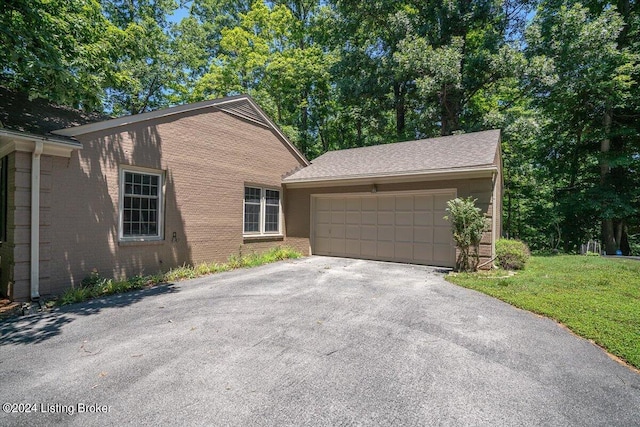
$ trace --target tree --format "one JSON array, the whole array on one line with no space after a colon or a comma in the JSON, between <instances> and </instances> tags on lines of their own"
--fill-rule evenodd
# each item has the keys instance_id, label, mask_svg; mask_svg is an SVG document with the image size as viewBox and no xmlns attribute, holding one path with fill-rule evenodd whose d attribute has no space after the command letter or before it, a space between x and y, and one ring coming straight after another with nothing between
<instances>
[{"instance_id":1,"label":"tree","mask_svg":"<svg viewBox=\"0 0 640 427\"><path fill-rule=\"evenodd\" d=\"M487 227L487 222L480 209L475 206L476 199L470 197L466 199L456 198L447 202L447 209L448 215L443 218L451 222L453 236L458 252L456 263L456 270L467 272L476 270L479 263L479 247L482 236Z\"/></svg>"},{"instance_id":2,"label":"tree","mask_svg":"<svg viewBox=\"0 0 640 427\"><path fill-rule=\"evenodd\" d=\"M600 230L608 254L621 248L626 220L638 216L637 187L633 185L632 165L637 162L639 133L619 118L629 113L637 80L638 56L619 42L626 23L614 7L604 7L592 10L580 4L548 2L542 5L527 33L528 46L526 51L536 75L527 82L532 90L537 104L548 118L540 140L540 163L547 166L554 188L555 203L562 217L562 228L566 231L565 250L571 250Z\"/></svg>"},{"instance_id":3,"label":"tree","mask_svg":"<svg viewBox=\"0 0 640 427\"><path fill-rule=\"evenodd\" d=\"M7 0L0 10L0 43L3 47L0 51L0 83L15 90L26 92L32 97L42 97L58 103L90 110L101 107L102 90L113 76L112 64L116 56L116 47L121 34L102 14L100 3L96 0Z\"/></svg>"}]
</instances>

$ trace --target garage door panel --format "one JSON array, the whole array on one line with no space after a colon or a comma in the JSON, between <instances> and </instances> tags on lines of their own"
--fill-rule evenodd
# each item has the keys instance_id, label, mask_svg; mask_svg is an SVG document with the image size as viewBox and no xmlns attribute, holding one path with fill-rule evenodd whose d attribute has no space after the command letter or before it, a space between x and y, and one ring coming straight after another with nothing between
<instances>
[{"instance_id":1,"label":"garage door panel","mask_svg":"<svg viewBox=\"0 0 640 427\"><path fill-rule=\"evenodd\" d=\"M414 203L414 196L397 196L396 199L396 211L402 211L411 212L413 211Z\"/></svg>"},{"instance_id":2,"label":"garage door panel","mask_svg":"<svg viewBox=\"0 0 640 427\"><path fill-rule=\"evenodd\" d=\"M432 262L433 258L433 250L432 245L428 244L413 244L413 256L416 261L422 263L427 263Z\"/></svg>"},{"instance_id":3,"label":"garage door panel","mask_svg":"<svg viewBox=\"0 0 640 427\"><path fill-rule=\"evenodd\" d=\"M319 237L315 239L314 245L316 248L316 252L320 254L328 254L330 253L331 245L331 239L327 238L319 238Z\"/></svg>"},{"instance_id":4,"label":"garage door panel","mask_svg":"<svg viewBox=\"0 0 640 427\"><path fill-rule=\"evenodd\" d=\"M433 224L433 213L429 212L415 212L413 215L414 225L419 226L432 226Z\"/></svg>"},{"instance_id":5,"label":"garage door panel","mask_svg":"<svg viewBox=\"0 0 640 427\"><path fill-rule=\"evenodd\" d=\"M413 232L413 227L405 226L407 227L397 226L395 228L395 241L398 242L409 242L409 243L413 242L414 233Z\"/></svg>"},{"instance_id":6,"label":"garage door panel","mask_svg":"<svg viewBox=\"0 0 640 427\"><path fill-rule=\"evenodd\" d=\"M376 225L377 223L377 212L374 211L370 212L366 212L364 211L361 213L362 217L362 224L369 225Z\"/></svg>"},{"instance_id":7,"label":"garage door panel","mask_svg":"<svg viewBox=\"0 0 640 427\"><path fill-rule=\"evenodd\" d=\"M391 226L378 226L377 233L377 241L394 242L395 227Z\"/></svg>"},{"instance_id":8,"label":"garage door panel","mask_svg":"<svg viewBox=\"0 0 640 427\"><path fill-rule=\"evenodd\" d=\"M433 233L433 242L436 244L444 244L451 245L452 239L451 230L447 227L440 228L434 228Z\"/></svg>"},{"instance_id":9,"label":"garage door panel","mask_svg":"<svg viewBox=\"0 0 640 427\"><path fill-rule=\"evenodd\" d=\"M332 202L331 199L327 199L322 198L318 199L317 198L315 205L316 211L331 211L331 206Z\"/></svg>"},{"instance_id":10,"label":"garage door panel","mask_svg":"<svg viewBox=\"0 0 640 427\"><path fill-rule=\"evenodd\" d=\"M453 266L452 261L451 263L452 257L452 249L450 245L436 244L433 247L433 262L442 265Z\"/></svg>"},{"instance_id":11,"label":"garage door panel","mask_svg":"<svg viewBox=\"0 0 640 427\"><path fill-rule=\"evenodd\" d=\"M377 223L379 226L382 225L393 225L394 223L394 213L392 212L378 212L377 219Z\"/></svg>"},{"instance_id":12,"label":"garage door panel","mask_svg":"<svg viewBox=\"0 0 640 427\"><path fill-rule=\"evenodd\" d=\"M331 238L344 239L345 237L345 231L346 227L342 225L336 224L332 224L330 234L331 232Z\"/></svg>"},{"instance_id":13,"label":"garage door panel","mask_svg":"<svg viewBox=\"0 0 640 427\"><path fill-rule=\"evenodd\" d=\"M395 209L395 197L391 196L379 196L378 199L378 210L381 211L389 211L393 212Z\"/></svg>"},{"instance_id":14,"label":"garage door panel","mask_svg":"<svg viewBox=\"0 0 640 427\"><path fill-rule=\"evenodd\" d=\"M346 239L345 244L345 250L347 255L354 256L360 256L360 240L358 240Z\"/></svg>"},{"instance_id":15,"label":"garage door panel","mask_svg":"<svg viewBox=\"0 0 640 427\"><path fill-rule=\"evenodd\" d=\"M394 254L396 259L404 261L409 261L413 260L413 243L399 243L395 242L395 250Z\"/></svg>"},{"instance_id":16,"label":"garage door panel","mask_svg":"<svg viewBox=\"0 0 640 427\"><path fill-rule=\"evenodd\" d=\"M362 220L360 212L351 212L347 211L346 216L346 224L360 225L358 224L360 224Z\"/></svg>"},{"instance_id":17,"label":"garage door panel","mask_svg":"<svg viewBox=\"0 0 640 427\"><path fill-rule=\"evenodd\" d=\"M433 211L433 195L419 195L414 197L414 202L415 204L414 209L417 211Z\"/></svg>"},{"instance_id":18,"label":"garage door panel","mask_svg":"<svg viewBox=\"0 0 640 427\"><path fill-rule=\"evenodd\" d=\"M442 210L446 209L448 200L451 200L451 195L445 194L437 194L439 195L434 195L434 209L442 209Z\"/></svg>"},{"instance_id":19,"label":"garage door panel","mask_svg":"<svg viewBox=\"0 0 640 427\"><path fill-rule=\"evenodd\" d=\"M365 242L361 241L360 246L360 250L361 256L368 258L375 258L377 255L377 244L375 241L371 242Z\"/></svg>"},{"instance_id":20,"label":"garage door panel","mask_svg":"<svg viewBox=\"0 0 640 427\"><path fill-rule=\"evenodd\" d=\"M411 226L413 223L413 213L411 212L396 212L395 215L395 225L398 226Z\"/></svg>"},{"instance_id":21,"label":"garage door panel","mask_svg":"<svg viewBox=\"0 0 640 427\"><path fill-rule=\"evenodd\" d=\"M446 201L453 198L454 194L381 194L317 197L314 201L314 253L332 255L449 266L455 263L455 252L453 248L450 224L444 220Z\"/></svg>"},{"instance_id":22,"label":"garage door panel","mask_svg":"<svg viewBox=\"0 0 640 427\"><path fill-rule=\"evenodd\" d=\"M331 199L331 210L334 211L344 211L346 204L346 200L343 198L337 198L335 199Z\"/></svg>"},{"instance_id":23,"label":"garage door panel","mask_svg":"<svg viewBox=\"0 0 640 427\"><path fill-rule=\"evenodd\" d=\"M346 210L349 211L355 211L359 212L361 208L361 199L359 198L347 198L346 201Z\"/></svg>"},{"instance_id":24,"label":"garage door panel","mask_svg":"<svg viewBox=\"0 0 640 427\"><path fill-rule=\"evenodd\" d=\"M445 211L435 211L434 215L433 216L433 225L437 227L450 227L450 222L449 222L443 218L449 213Z\"/></svg>"},{"instance_id":25,"label":"garage door panel","mask_svg":"<svg viewBox=\"0 0 640 427\"><path fill-rule=\"evenodd\" d=\"M381 259L388 260L393 259L395 255L394 254L394 250L395 244L392 242L384 242L378 241L377 246L377 257Z\"/></svg>"},{"instance_id":26,"label":"garage door panel","mask_svg":"<svg viewBox=\"0 0 640 427\"><path fill-rule=\"evenodd\" d=\"M331 250L331 254L339 255L341 254L345 254L346 252L346 247L345 243L346 243L344 238L340 238L332 237L330 243Z\"/></svg>"},{"instance_id":27,"label":"garage door panel","mask_svg":"<svg viewBox=\"0 0 640 427\"><path fill-rule=\"evenodd\" d=\"M359 240L360 238L361 231L360 230L360 226L356 225L348 225L344 228L346 229L345 234L346 232L345 237L348 239L354 239Z\"/></svg>"},{"instance_id":28,"label":"garage door panel","mask_svg":"<svg viewBox=\"0 0 640 427\"><path fill-rule=\"evenodd\" d=\"M331 228L330 224L317 224L316 227L316 237L325 238L330 238L331 236Z\"/></svg>"},{"instance_id":29,"label":"garage door panel","mask_svg":"<svg viewBox=\"0 0 640 427\"><path fill-rule=\"evenodd\" d=\"M344 224L345 222L345 213L342 211L332 211L331 214L331 223L336 224Z\"/></svg>"},{"instance_id":30,"label":"garage door panel","mask_svg":"<svg viewBox=\"0 0 640 427\"><path fill-rule=\"evenodd\" d=\"M376 241L377 239L377 227L373 226L367 226L363 225L362 227L361 225L361 238L362 240L371 241Z\"/></svg>"},{"instance_id":31,"label":"garage door panel","mask_svg":"<svg viewBox=\"0 0 640 427\"><path fill-rule=\"evenodd\" d=\"M365 197L361 199L361 210L364 211L370 211L374 212L377 211L377 199L374 197Z\"/></svg>"},{"instance_id":32,"label":"garage door panel","mask_svg":"<svg viewBox=\"0 0 640 427\"><path fill-rule=\"evenodd\" d=\"M316 219L317 223L322 224L330 224L331 220L331 213L328 211L319 211L317 212L316 213Z\"/></svg>"},{"instance_id":33,"label":"garage door panel","mask_svg":"<svg viewBox=\"0 0 640 427\"><path fill-rule=\"evenodd\" d=\"M433 227L414 227L414 242L421 243L433 243Z\"/></svg>"}]
</instances>

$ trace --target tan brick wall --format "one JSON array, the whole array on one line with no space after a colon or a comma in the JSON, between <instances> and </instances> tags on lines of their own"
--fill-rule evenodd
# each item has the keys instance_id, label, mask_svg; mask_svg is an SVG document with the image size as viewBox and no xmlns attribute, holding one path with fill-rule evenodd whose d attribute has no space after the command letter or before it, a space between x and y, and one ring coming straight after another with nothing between
<instances>
[{"instance_id":1,"label":"tan brick wall","mask_svg":"<svg viewBox=\"0 0 640 427\"><path fill-rule=\"evenodd\" d=\"M48 273L50 277L47 292L57 294L71 284L77 284L95 268L104 276L129 276L141 273L148 274L180 265L213 261L222 262L242 248L243 252L260 251L276 245L289 244L288 238L254 242L242 238L244 184L249 183L279 188L283 175L300 166L300 162L271 130L222 112L200 110L81 136L84 149L74 153L70 159L56 157L52 159L50 210L51 246ZM119 169L120 165L131 165L164 171L165 177L165 229L163 241L144 243L118 242Z\"/></svg>"},{"instance_id":2,"label":"tan brick wall","mask_svg":"<svg viewBox=\"0 0 640 427\"><path fill-rule=\"evenodd\" d=\"M284 210L288 220L286 233L289 241L296 240L296 247L302 250L310 251L310 223L311 219L310 204L312 194L347 193L367 192L371 191L371 185L363 185L359 186L341 186L317 188L295 188L287 189L287 202ZM430 181L389 184L377 184L378 195L387 192L446 189L451 188L456 189L458 197L466 197L471 196L477 199L476 205L486 214L490 225L493 212L492 201L492 179L487 177L482 179ZM480 249L481 263L490 260L491 255L492 233L491 226L484 234Z\"/></svg>"}]
</instances>

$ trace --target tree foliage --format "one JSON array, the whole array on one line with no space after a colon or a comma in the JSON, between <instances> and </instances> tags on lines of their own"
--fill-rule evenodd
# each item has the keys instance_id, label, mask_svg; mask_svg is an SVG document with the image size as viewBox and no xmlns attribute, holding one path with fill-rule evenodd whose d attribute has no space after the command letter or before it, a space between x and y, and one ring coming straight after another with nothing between
<instances>
[{"instance_id":1,"label":"tree foliage","mask_svg":"<svg viewBox=\"0 0 640 427\"><path fill-rule=\"evenodd\" d=\"M612 2L559 0L452 0L436 2L385 0L350 2L332 0L6 0L0 10L0 84L60 103L115 115L135 114L171 105L242 93L251 94L303 153L312 158L326 151L492 128L502 128L504 172L504 233L509 237L522 239L534 249L575 250L584 240L600 237L609 252L619 249L628 254L640 234L640 2L629 0Z\"/></svg>"},{"instance_id":2,"label":"tree foliage","mask_svg":"<svg viewBox=\"0 0 640 427\"><path fill-rule=\"evenodd\" d=\"M464 199L458 198L448 201L446 210L449 214L444 218L451 222L452 233L458 252L456 263L456 271L460 271L467 272L474 271L478 268L479 260L479 247L483 233L487 227L487 220L483 215L480 208L475 206L476 199L471 197Z\"/></svg>"}]
</instances>

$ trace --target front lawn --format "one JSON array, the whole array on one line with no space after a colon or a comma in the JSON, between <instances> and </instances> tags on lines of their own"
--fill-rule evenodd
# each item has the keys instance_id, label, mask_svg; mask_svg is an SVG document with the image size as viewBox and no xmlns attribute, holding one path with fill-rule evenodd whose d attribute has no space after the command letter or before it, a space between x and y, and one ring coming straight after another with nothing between
<instances>
[{"instance_id":1,"label":"front lawn","mask_svg":"<svg viewBox=\"0 0 640 427\"><path fill-rule=\"evenodd\" d=\"M544 315L560 322L579 335L593 341L611 353L625 360L640 369L640 261L590 256L533 256L524 270L512 275L502 270L469 274L463 273L454 273L447 276L447 280L458 285L477 290L500 299L520 308Z\"/></svg>"}]
</instances>

